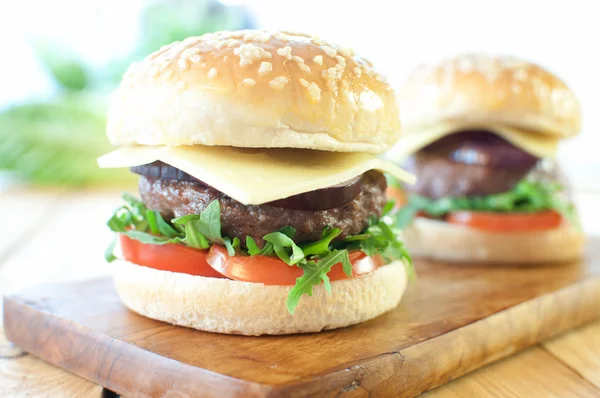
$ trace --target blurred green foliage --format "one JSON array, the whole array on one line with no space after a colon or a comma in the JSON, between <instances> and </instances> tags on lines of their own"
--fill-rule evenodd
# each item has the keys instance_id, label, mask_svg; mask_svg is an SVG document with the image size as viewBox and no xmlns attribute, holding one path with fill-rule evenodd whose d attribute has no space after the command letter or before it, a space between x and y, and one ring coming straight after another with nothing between
<instances>
[{"instance_id":1,"label":"blurred green foliage","mask_svg":"<svg viewBox=\"0 0 600 398\"><path fill-rule=\"evenodd\" d=\"M85 89L89 86L90 78L90 73L87 69L82 60L75 54L62 48L60 48L42 40L39 40L34 43L34 48L37 55L44 65L48 70L58 85L63 89L69 91L81 91Z\"/></svg>"},{"instance_id":2,"label":"blurred green foliage","mask_svg":"<svg viewBox=\"0 0 600 398\"><path fill-rule=\"evenodd\" d=\"M103 102L89 98L82 94L61 95L60 100L49 102L32 103L12 108L0 115L0 130L2 137L0 141L0 169L14 170L17 176L39 185L120 185L132 180L126 169L109 170L98 169L96 157L104 152L110 151L111 147L104 134L105 122L104 114L106 107Z\"/></svg>"},{"instance_id":3,"label":"blurred green foliage","mask_svg":"<svg viewBox=\"0 0 600 398\"><path fill-rule=\"evenodd\" d=\"M52 101L29 103L13 107L0 114L0 170L10 170L25 180L38 185L118 185L134 179L126 169L98 169L96 158L112 149L105 136L107 93L118 83L129 64L166 44L192 36L218 30L248 28L250 23L247 11L239 7L227 7L213 0L150 1L141 14L140 42L127 58L113 60L100 70L94 70L75 54L60 46L40 40L35 41L34 45L38 58L51 74L61 91Z\"/></svg>"}]
</instances>

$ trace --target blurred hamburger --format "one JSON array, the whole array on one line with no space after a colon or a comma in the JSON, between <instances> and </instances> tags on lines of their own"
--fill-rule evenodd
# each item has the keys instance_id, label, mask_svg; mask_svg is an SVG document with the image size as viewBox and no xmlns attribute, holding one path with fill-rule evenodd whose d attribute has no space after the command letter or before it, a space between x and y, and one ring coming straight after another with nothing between
<instances>
[{"instance_id":1,"label":"blurred hamburger","mask_svg":"<svg viewBox=\"0 0 600 398\"><path fill-rule=\"evenodd\" d=\"M404 159L403 165L417 176L417 184L405 186L404 206L398 215L400 227L410 225L405 234L407 245L413 254L442 260L509 263L563 262L580 256L584 239L578 226L577 217L557 168L555 158L559 140L577 135L580 129L581 117L580 106L573 92L557 77L540 66L509 57L496 57L485 55L461 55L420 67L410 75L399 93L399 103L404 134L392 152L395 159Z\"/></svg>"},{"instance_id":2,"label":"blurred hamburger","mask_svg":"<svg viewBox=\"0 0 600 398\"><path fill-rule=\"evenodd\" d=\"M385 197L386 182L382 171L408 182L412 177L396 166L374 156L396 142L400 130L394 93L369 62L344 49L307 35L281 32L243 31L208 34L165 46L128 70L109 108L107 132L110 141L121 148L98 159L101 167L128 167L139 176L139 199L126 194L126 204L115 212L107 224L118 236L121 251L108 250L107 258L114 261L114 281L123 303L135 312L151 318L208 331L253 335L310 332L363 322L395 307L404 292L410 260L391 218L385 215L392 207Z\"/></svg>"}]
</instances>

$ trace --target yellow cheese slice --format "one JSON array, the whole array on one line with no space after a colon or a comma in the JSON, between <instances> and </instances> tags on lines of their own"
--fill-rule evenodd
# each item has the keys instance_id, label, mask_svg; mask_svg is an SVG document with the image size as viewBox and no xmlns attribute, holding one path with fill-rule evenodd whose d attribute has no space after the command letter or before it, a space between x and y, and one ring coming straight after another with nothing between
<instances>
[{"instance_id":1,"label":"yellow cheese slice","mask_svg":"<svg viewBox=\"0 0 600 398\"><path fill-rule=\"evenodd\" d=\"M242 203L256 205L331 186L344 182L373 169L389 173L399 180L409 183L414 183L415 177L390 162L366 153L332 152L292 149L258 149L194 145L196 146L165 146L149 147L141 146L120 148L99 158L97 163L104 168L129 167L150 163L159 160L187 173Z\"/></svg>"},{"instance_id":2,"label":"yellow cheese slice","mask_svg":"<svg viewBox=\"0 0 600 398\"><path fill-rule=\"evenodd\" d=\"M524 151L540 158L555 158L557 153L559 138L537 133L524 131L510 127L502 126L483 126L448 124L441 124L425 128L419 131L413 131L409 134L402 137L387 155L389 159L399 160L444 137L458 131L470 129L482 129L493 132L510 142Z\"/></svg>"}]
</instances>

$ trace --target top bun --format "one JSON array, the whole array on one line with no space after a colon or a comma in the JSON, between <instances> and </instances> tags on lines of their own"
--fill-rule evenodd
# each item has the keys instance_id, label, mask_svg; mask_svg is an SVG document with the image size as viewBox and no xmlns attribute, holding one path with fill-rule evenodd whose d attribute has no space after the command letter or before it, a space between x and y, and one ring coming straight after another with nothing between
<instances>
[{"instance_id":1,"label":"top bun","mask_svg":"<svg viewBox=\"0 0 600 398\"><path fill-rule=\"evenodd\" d=\"M421 66L410 75L399 94L399 104L402 111L401 118L403 128L406 133L421 131L437 124L448 123L454 125L480 127L500 125L560 138L576 135L580 131L581 117L580 106L573 92L558 77L537 65L510 57L468 54L445 59L433 64Z\"/></svg>"},{"instance_id":2,"label":"top bun","mask_svg":"<svg viewBox=\"0 0 600 398\"><path fill-rule=\"evenodd\" d=\"M316 37L295 33L256 31L244 31L211 33L165 46L129 68L109 106L107 134L114 145L217 145L270 148L281 147L360 152L382 152L397 140L399 133L398 111L393 91L385 80L372 67L370 62L357 56L350 50L329 44Z\"/></svg>"}]
</instances>

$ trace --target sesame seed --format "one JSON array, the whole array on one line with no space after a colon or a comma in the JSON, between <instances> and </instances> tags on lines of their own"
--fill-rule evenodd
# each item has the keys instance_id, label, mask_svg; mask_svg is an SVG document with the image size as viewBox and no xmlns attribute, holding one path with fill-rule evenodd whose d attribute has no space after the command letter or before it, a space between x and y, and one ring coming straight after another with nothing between
<instances>
[{"instance_id":1,"label":"sesame seed","mask_svg":"<svg viewBox=\"0 0 600 398\"><path fill-rule=\"evenodd\" d=\"M250 78L246 78L241 82L245 85L247 85L252 86L256 84L256 81L254 79Z\"/></svg>"},{"instance_id":2,"label":"sesame seed","mask_svg":"<svg viewBox=\"0 0 600 398\"><path fill-rule=\"evenodd\" d=\"M321 90L317 84L313 82L308 86L308 92L309 96L313 101L318 102L320 101L321 95Z\"/></svg>"},{"instance_id":3,"label":"sesame seed","mask_svg":"<svg viewBox=\"0 0 600 398\"><path fill-rule=\"evenodd\" d=\"M309 82L306 80L302 78L299 79L299 80L302 86L307 87L309 86Z\"/></svg>"},{"instance_id":4,"label":"sesame seed","mask_svg":"<svg viewBox=\"0 0 600 398\"><path fill-rule=\"evenodd\" d=\"M261 47L251 43L246 43L248 44L243 44L233 50L234 54L240 56L240 65L243 66L250 65L255 61L259 60L263 58L271 58L272 54Z\"/></svg>"},{"instance_id":5,"label":"sesame seed","mask_svg":"<svg viewBox=\"0 0 600 398\"><path fill-rule=\"evenodd\" d=\"M281 76L270 81L269 84L272 88L279 90L283 89L288 82L288 80L286 77L282 76Z\"/></svg>"},{"instance_id":6,"label":"sesame seed","mask_svg":"<svg viewBox=\"0 0 600 398\"><path fill-rule=\"evenodd\" d=\"M329 78L330 79L339 79L341 76L341 71L335 67L331 67L324 71L323 72L325 77Z\"/></svg>"},{"instance_id":7,"label":"sesame seed","mask_svg":"<svg viewBox=\"0 0 600 398\"><path fill-rule=\"evenodd\" d=\"M189 62L187 58L180 58L178 61L178 65L180 70L183 71L189 69Z\"/></svg>"},{"instance_id":8,"label":"sesame seed","mask_svg":"<svg viewBox=\"0 0 600 398\"><path fill-rule=\"evenodd\" d=\"M311 70L309 66L303 63L299 63L298 65L299 69L305 73L311 73Z\"/></svg>"},{"instance_id":9,"label":"sesame seed","mask_svg":"<svg viewBox=\"0 0 600 398\"><path fill-rule=\"evenodd\" d=\"M218 41L214 43L214 46L216 49L220 49L226 46L227 45L226 41Z\"/></svg>"},{"instance_id":10,"label":"sesame seed","mask_svg":"<svg viewBox=\"0 0 600 398\"><path fill-rule=\"evenodd\" d=\"M190 57L190 61L193 63L199 63L202 59L203 58L199 55L194 55Z\"/></svg>"},{"instance_id":11,"label":"sesame seed","mask_svg":"<svg viewBox=\"0 0 600 398\"><path fill-rule=\"evenodd\" d=\"M522 81L526 80L527 76L528 75L526 70L522 68L515 70L513 73L515 79Z\"/></svg>"},{"instance_id":12,"label":"sesame seed","mask_svg":"<svg viewBox=\"0 0 600 398\"><path fill-rule=\"evenodd\" d=\"M217 69L213 67L209 70L208 75L209 78L212 79L216 77L218 73Z\"/></svg>"},{"instance_id":13,"label":"sesame seed","mask_svg":"<svg viewBox=\"0 0 600 398\"><path fill-rule=\"evenodd\" d=\"M352 49L348 48L343 48L339 50L340 53L346 57L350 57L354 56L354 51Z\"/></svg>"},{"instance_id":14,"label":"sesame seed","mask_svg":"<svg viewBox=\"0 0 600 398\"><path fill-rule=\"evenodd\" d=\"M227 45L227 47L233 47L237 46L240 42L239 40L234 39L230 39L226 41Z\"/></svg>"},{"instance_id":15,"label":"sesame seed","mask_svg":"<svg viewBox=\"0 0 600 398\"><path fill-rule=\"evenodd\" d=\"M264 61L262 62L261 63L258 72L260 76L263 76L271 72L273 68L272 69L272 64L269 62Z\"/></svg>"},{"instance_id":16,"label":"sesame seed","mask_svg":"<svg viewBox=\"0 0 600 398\"><path fill-rule=\"evenodd\" d=\"M170 69L168 70L163 74L164 78L168 80L169 79L172 77L173 73L174 72Z\"/></svg>"},{"instance_id":17,"label":"sesame seed","mask_svg":"<svg viewBox=\"0 0 600 398\"><path fill-rule=\"evenodd\" d=\"M181 55L182 58L189 58L200 53L200 49L198 48L188 48L182 52Z\"/></svg>"},{"instance_id":18,"label":"sesame seed","mask_svg":"<svg viewBox=\"0 0 600 398\"><path fill-rule=\"evenodd\" d=\"M311 37L311 41L315 44L320 46L321 44L322 46L323 42L320 37L315 35Z\"/></svg>"},{"instance_id":19,"label":"sesame seed","mask_svg":"<svg viewBox=\"0 0 600 398\"><path fill-rule=\"evenodd\" d=\"M268 42L272 36L267 32L248 31L243 37L243 41L256 41L264 43Z\"/></svg>"},{"instance_id":20,"label":"sesame seed","mask_svg":"<svg viewBox=\"0 0 600 398\"><path fill-rule=\"evenodd\" d=\"M277 33L279 34L275 35L275 38L281 41L285 42L289 41L289 35L288 35L284 33Z\"/></svg>"},{"instance_id":21,"label":"sesame seed","mask_svg":"<svg viewBox=\"0 0 600 398\"><path fill-rule=\"evenodd\" d=\"M323 57L321 55L317 55L319 56L316 56L312 59L316 64L321 65L323 64Z\"/></svg>"},{"instance_id":22,"label":"sesame seed","mask_svg":"<svg viewBox=\"0 0 600 398\"><path fill-rule=\"evenodd\" d=\"M266 43L271 39L271 35L269 33L265 32L260 32L255 36L254 40L262 43Z\"/></svg>"},{"instance_id":23,"label":"sesame seed","mask_svg":"<svg viewBox=\"0 0 600 398\"><path fill-rule=\"evenodd\" d=\"M302 57L298 56L293 56L292 58L295 62L300 63L304 63L304 59Z\"/></svg>"},{"instance_id":24,"label":"sesame seed","mask_svg":"<svg viewBox=\"0 0 600 398\"><path fill-rule=\"evenodd\" d=\"M361 77L362 73L362 71L360 67L356 66L354 69L354 72L357 77Z\"/></svg>"},{"instance_id":25,"label":"sesame seed","mask_svg":"<svg viewBox=\"0 0 600 398\"><path fill-rule=\"evenodd\" d=\"M244 34L243 39L245 41L253 41L255 37L256 33L251 31Z\"/></svg>"},{"instance_id":26,"label":"sesame seed","mask_svg":"<svg viewBox=\"0 0 600 398\"><path fill-rule=\"evenodd\" d=\"M178 90L182 91L181 90L185 89L186 85L184 81L178 81L176 85L177 90Z\"/></svg>"},{"instance_id":27,"label":"sesame seed","mask_svg":"<svg viewBox=\"0 0 600 398\"><path fill-rule=\"evenodd\" d=\"M332 58L336 56L337 55L337 51L334 49L328 46L324 46L322 47L327 56L331 57Z\"/></svg>"},{"instance_id":28,"label":"sesame seed","mask_svg":"<svg viewBox=\"0 0 600 398\"><path fill-rule=\"evenodd\" d=\"M292 58L291 51L292 51L292 47L288 46L287 46L277 49L277 53L281 56L285 57L289 60L293 59Z\"/></svg>"}]
</instances>

